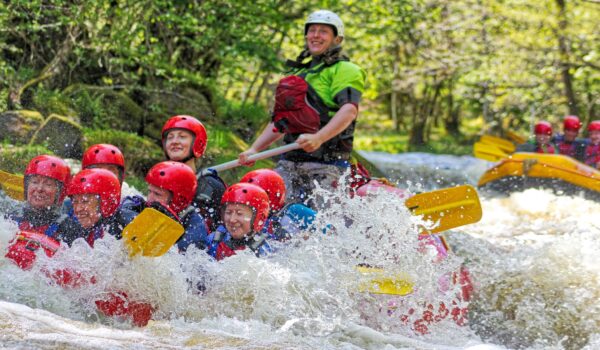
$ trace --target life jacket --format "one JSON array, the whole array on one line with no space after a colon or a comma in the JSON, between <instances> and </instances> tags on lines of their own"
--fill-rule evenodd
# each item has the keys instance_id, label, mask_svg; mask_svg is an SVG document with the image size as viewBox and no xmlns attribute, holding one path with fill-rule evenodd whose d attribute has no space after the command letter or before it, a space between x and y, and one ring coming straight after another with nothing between
<instances>
[{"instance_id":1,"label":"life jacket","mask_svg":"<svg viewBox=\"0 0 600 350\"><path fill-rule=\"evenodd\" d=\"M87 235L85 239L88 244L93 248L94 247L94 243L95 241L104 237L104 228L102 224L96 224L95 226L91 228Z\"/></svg>"},{"instance_id":2,"label":"life jacket","mask_svg":"<svg viewBox=\"0 0 600 350\"><path fill-rule=\"evenodd\" d=\"M84 237L87 243L93 248L96 240L103 238L106 233L118 239L122 239L122 230L136 217L137 213L129 209L121 207L110 217L106 218L101 218L98 223L88 230L85 230Z\"/></svg>"},{"instance_id":3,"label":"life jacket","mask_svg":"<svg viewBox=\"0 0 600 350\"><path fill-rule=\"evenodd\" d=\"M600 161L600 144L594 145L595 144L590 144L586 147L585 151L585 155L584 160L586 164L591 166L593 167L597 167L597 165Z\"/></svg>"},{"instance_id":4,"label":"life jacket","mask_svg":"<svg viewBox=\"0 0 600 350\"><path fill-rule=\"evenodd\" d=\"M340 107L329 107L318 94L315 89L304 79L309 74L315 74L342 61L349 61L344 57L340 57L328 63L322 63L311 69L306 70L300 73L290 75L281 79L276 89L275 102L272 118L276 131L285 133L284 142L288 144L294 142L301 133L315 133L326 125L332 119L332 114L338 111ZM355 122L354 120L349 127L325 143L316 152L308 153L301 150L297 150L286 153L283 157L288 160L297 161L332 162L342 160L348 160L351 152Z\"/></svg>"},{"instance_id":5,"label":"life jacket","mask_svg":"<svg viewBox=\"0 0 600 350\"><path fill-rule=\"evenodd\" d=\"M43 224L35 225L33 221L37 220L27 220L27 213L24 217L16 218L17 223L20 231L11 242L5 257L11 259L18 266L22 269L27 270L31 268L36 258L36 252L41 246L48 257L53 256L56 251L60 246L60 242L55 237L59 226L67 216L65 215L59 217L53 221L47 220Z\"/></svg>"},{"instance_id":6,"label":"life jacket","mask_svg":"<svg viewBox=\"0 0 600 350\"><path fill-rule=\"evenodd\" d=\"M235 252L238 251L244 250L248 248L254 252L257 257L264 255L271 249L266 243L267 235L263 234L259 235L258 239L253 239L233 240L231 236L224 226L221 226L209 237L210 243L206 252L218 261L236 254Z\"/></svg>"},{"instance_id":7,"label":"life jacket","mask_svg":"<svg viewBox=\"0 0 600 350\"><path fill-rule=\"evenodd\" d=\"M552 144L548 144L544 146L540 145L536 143L535 147L536 145L535 151L536 153L549 154L556 154L558 153L558 149L553 146Z\"/></svg>"},{"instance_id":8,"label":"life jacket","mask_svg":"<svg viewBox=\"0 0 600 350\"><path fill-rule=\"evenodd\" d=\"M577 143L573 142L567 142L569 141L562 140L556 143L558 150L559 154L561 154L569 156L575 158L577 151Z\"/></svg>"}]
</instances>

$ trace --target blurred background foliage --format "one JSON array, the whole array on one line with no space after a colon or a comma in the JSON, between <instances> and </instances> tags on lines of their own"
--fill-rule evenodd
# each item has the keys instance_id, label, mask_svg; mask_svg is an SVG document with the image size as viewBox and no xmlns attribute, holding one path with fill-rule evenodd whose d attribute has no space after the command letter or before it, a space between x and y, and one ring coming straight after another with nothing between
<instances>
[{"instance_id":1,"label":"blurred background foliage","mask_svg":"<svg viewBox=\"0 0 600 350\"><path fill-rule=\"evenodd\" d=\"M325 7L339 13L347 27L344 48L352 60L368 71L368 82L361 108L356 148L391 152L420 151L466 154L473 139L484 131L502 135L507 129L527 134L534 119L546 119L557 125L565 114L577 114L585 123L599 118L600 92L600 2L596 0L468 0L446 1L423 0L321 1L256 0L251 3L244 1L92 0L13 0L0 7L0 111L24 109L36 110L47 116L52 113L73 117L83 125L87 144L111 141L124 149L134 171L141 172L160 158L160 128L169 115L190 114L202 120L216 135L211 135L206 163L233 159L268 121L275 87L284 70L285 58L295 58L303 46L303 21L311 11ZM1 152L7 153L6 141Z\"/></svg>"}]
</instances>

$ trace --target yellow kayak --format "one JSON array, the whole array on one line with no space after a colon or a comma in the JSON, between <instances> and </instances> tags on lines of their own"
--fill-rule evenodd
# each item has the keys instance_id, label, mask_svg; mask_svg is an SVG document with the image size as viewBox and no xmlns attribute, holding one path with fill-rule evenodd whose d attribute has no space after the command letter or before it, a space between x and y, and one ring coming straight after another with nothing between
<instances>
[{"instance_id":1,"label":"yellow kayak","mask_svg":"<svg viewBox=\"0 0 600 350\"><path fill-rule=\"evenodd\" d=\"M502 160L495 166L486 171L479 180L478 186L502 192L509 192L522 190L526 188L534 188L544 187L571 193L583 192L595 199L600 199L600 170L591 167L579 162L568 156L553 154L524 153L515 153Z\"/></svg>"}]
</instances>

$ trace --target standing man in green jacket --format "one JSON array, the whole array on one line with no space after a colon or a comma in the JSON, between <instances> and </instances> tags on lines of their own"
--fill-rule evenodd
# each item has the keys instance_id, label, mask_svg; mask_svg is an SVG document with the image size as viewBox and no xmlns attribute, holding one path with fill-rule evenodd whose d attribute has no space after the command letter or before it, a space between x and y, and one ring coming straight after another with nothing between
<instances>
[{"instance_id":1,"label":"standing man in green jacket","mask_svg":"<svg viewBox=\"0 0 600 350\"><path fill-rule=\"evenodd\" d=\"M297 142L302 149L286 153L278 163L275 169L285 180L287 191L286 202L307 202L315 187L315 180L321 188L330 189L335 188L344 172L348 169L360 99L364 89L366 73L341 53L341 44L344 38L344 26L338 15L328 10L319 10L309 15L305 25L305 48L295 61L288 60L289 75L282 79L277 87L275 105L271 121L249 149L239 155L240 162L249 166L248 157L267 148L274 142L282 138L285 143ZM323 198L316 198L308 203L317 211L323 204Z\"/></svg>"}]
</instances>

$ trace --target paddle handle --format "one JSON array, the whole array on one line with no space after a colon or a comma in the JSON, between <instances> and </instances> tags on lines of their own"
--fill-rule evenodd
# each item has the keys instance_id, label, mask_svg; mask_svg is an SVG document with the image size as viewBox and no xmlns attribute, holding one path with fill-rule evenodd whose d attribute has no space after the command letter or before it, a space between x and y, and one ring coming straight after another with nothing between
<instances>
[{"instance_id":1,"label":"paddle handle","mask_svg":"<svg viewBox=\"0 0 600 350\"><path fill-rule=\"evenodd\" d=\"M293 150L299 149L300 145L294 142L289 144L272 149L257 153L248 157L248 161L251 162L260 160L272 157L286 153ZM232 161L209 167L201 171L201 176L210 174L211 170L219 172L224 170L228 170L242 165L238 159Z\"/></svg>"}]
</instances>

